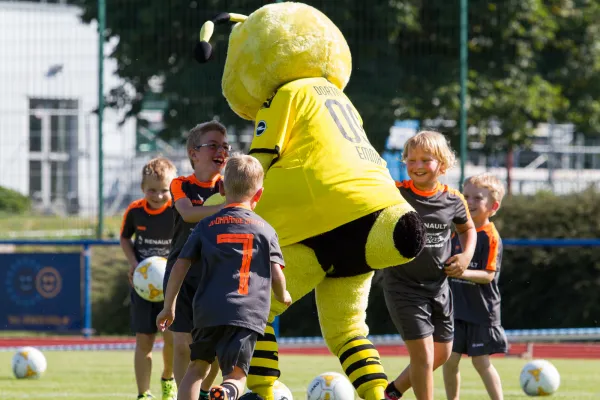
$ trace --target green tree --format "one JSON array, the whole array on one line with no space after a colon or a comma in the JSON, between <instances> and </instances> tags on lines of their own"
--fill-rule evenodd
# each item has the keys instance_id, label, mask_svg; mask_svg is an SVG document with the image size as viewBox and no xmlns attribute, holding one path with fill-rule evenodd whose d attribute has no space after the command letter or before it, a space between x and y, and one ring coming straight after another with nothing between
<instances>
[{"instance_id":1,"label":"green tree","mask_svg":"<svg viewBox=\"0 0 600 400\"><path fill-rule=\"evenodd\" d=\"M482 0L470 0L469 8L469 125L480 128L478 140L485 144L487 151L503 150L528 143L535 123L539 121L576 122L580 128L591 132L600 128L600 104L596 95L600 84L596 72L600 65L595 44L599 39L597 2L553 0L510 0L494 3ZM459 109L459 1L433 0L392 0L388 2L305 0L329 16L345 35L353 55L353 71L347 92L361 114L370 137L376 148L381 149L394 119L445 120L457 121ZM168 0L107 0L107 38L118 38L118 45L110 56L116 58L119 74L127 83L126 87L112 89L108 101L111 106L129 108L128 116L136 116L149 89L148 81L155 75L164 78L162 96L169 101L163 138L178 137L182 131L200 120L218 117L227 124L248 124L232 113L222 95L220 83L227 48L228 28L218 28L213 38L215 60L202 66L196 64L191 55L202 22L223 11L233 11L247 14L269 2L256 0ZM84 9L82 19L88 22L96 19L96 0L77 0ZM439 127L457 139L458 127Z\"/></svg>"}]
</instances>

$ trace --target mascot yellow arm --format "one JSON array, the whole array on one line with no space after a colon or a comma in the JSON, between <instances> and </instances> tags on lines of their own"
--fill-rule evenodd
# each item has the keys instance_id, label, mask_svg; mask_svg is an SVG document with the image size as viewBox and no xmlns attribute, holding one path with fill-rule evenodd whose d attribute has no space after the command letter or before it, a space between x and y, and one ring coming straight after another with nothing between
<instances>
[{"instance_id":1,"label":"mascot yellow arm","mask_svg":"<svg viewBox=\"0 0 600 400\"><path fill-rule=\"evenodd\" d=\"M263 168L264 173L266 174L276 156L275 154L267 153L259 153L258 152L250 154L254 157L259 161Z\"/></svg>"}]
</instances>

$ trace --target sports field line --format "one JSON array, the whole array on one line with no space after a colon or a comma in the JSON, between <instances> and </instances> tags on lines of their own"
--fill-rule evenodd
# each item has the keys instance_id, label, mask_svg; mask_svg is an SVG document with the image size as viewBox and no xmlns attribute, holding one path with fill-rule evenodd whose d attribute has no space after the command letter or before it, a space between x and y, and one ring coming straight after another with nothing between
<instances>
[{"instance_id":1,"label":"sports field line","mask_svg":"<svg viewBox=\"0 0 600 400\"><path fill-rule=\"evenodd\" d=\"M75 337L38 337L20 338L10 337L0 338L0 351L14 351L23 346L31 346L36 347L43 351L73 351L124 350L132 350L135 346L135 339L126 337L99 337L87 338ZM538 358L589 359L600 359L600 343L534 343L532 356ZM280 344L280 354L305 355L328 355L329 351L324 345L307 343L299 343L295 344ZM403 345L380 344L376 346L381 356L407 356L408 352ZM527 349L527 345L523 343L512 343L508 355L517 356L524 354ZM161 349L163 344L160 338L155 344L155 349Z\"/></svg>"}]
</instances>

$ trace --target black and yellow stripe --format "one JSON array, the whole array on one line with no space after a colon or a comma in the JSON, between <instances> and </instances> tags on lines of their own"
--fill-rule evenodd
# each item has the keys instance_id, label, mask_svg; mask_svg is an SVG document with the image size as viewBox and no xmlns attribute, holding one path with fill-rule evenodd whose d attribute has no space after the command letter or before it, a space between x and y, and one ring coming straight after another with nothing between
<instances>
[{"instance_id":1,"label":"black and yellow stripe","mask_svg":"<svg viewBox=\"0 0 600 400\"><path fill-rule=\"evenodd\" d=\"M278 367L278 347L272 324L267 324L264 335L258 338L250 365L247 383L249 389L261 395L261 388L272 387L274 383L280 376L280 371Z\"/></svg>"},{"instance_id":2,"label":"black and yellow stripe","mask_svg":"<svg viewBox=\"0 0 600 400\"><path fill-rule=\"evenodd\" d=\"M348 341L337 354L343 369L357 391L360 397L364 399L364 394L367 390L377 386L381 386L385 387L387 384L387 377L380 362L380 357L378 352L372 343L364 337L360 336Z\"/></svg>"}]
</instances>

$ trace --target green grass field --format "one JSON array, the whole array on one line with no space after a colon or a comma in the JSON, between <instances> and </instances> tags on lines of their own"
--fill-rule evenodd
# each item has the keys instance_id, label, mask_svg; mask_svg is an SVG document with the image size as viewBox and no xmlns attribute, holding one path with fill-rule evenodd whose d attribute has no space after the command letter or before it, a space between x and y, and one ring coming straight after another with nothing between
<instances>
[{"instance_id":1,"label":"green grass field","mask_svg":"<svg viewBox=\"0 0 600 400\"><path fill-rule=\"evenodd\" d=\"M21 399L135 399L136 391L132 365L133 355L130 351L98 352L85 351L79 352L67 352L47 351L48 369L43 379L33 381L17 380L13 378L10 366L12 353L8 352L0 352L0 400ZM567 399L587 399L600 398L600 360L589 361L577 360L551 360L560 371L562 380L560 390L552 397ZM341 372L337 359L331 356L301 356L281 355L282 381L291 389L296 400L304 400L305 390L311 379L319 373L331 370ZM528 399L521 391L518 382L519 371L526 361L519 359L496 359L494 363L502 376L506 399ZM462 366L463 379L461 400L478 400L487 398L484 388L470 362L465 359ZM406 365L408 358L386 357L383 362L388 374L392 375ZM157 395L160 389L159 378L161 363L161 353L155 353L155 365L152 389ZM435 399L445 399L441 370L435 374ZM410 391L404 398L415 399Z\"/></svg>"}]
</instances>

